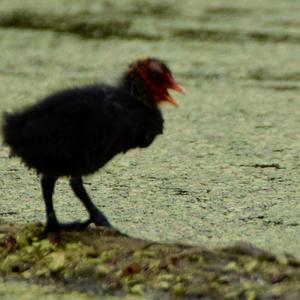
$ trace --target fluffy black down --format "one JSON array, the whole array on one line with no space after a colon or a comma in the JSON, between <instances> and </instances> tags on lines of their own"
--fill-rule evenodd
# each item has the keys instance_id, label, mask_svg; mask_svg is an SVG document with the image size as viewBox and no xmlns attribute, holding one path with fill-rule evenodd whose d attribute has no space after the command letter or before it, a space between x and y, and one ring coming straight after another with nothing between
<instances>
[{"instance_id":1,"label":"fluffy black down","mask_svg":"<svg viewBox=\"0 0 300 300\"><path fill-rule=\"evenodd\" d=\"M16 113L5 115L2 131L5 143L11 147L13 154L19 156L29 168L34 168L37 172L54 176L83 175L93 173L104 165L115 155L136 147L146 147L151 144L155 137L163 132L163 121L161 113L157 107L147 106L122 89L103 85L90 86L65 90L51 95L34 105Z\"/></svg>"}]
</instances>

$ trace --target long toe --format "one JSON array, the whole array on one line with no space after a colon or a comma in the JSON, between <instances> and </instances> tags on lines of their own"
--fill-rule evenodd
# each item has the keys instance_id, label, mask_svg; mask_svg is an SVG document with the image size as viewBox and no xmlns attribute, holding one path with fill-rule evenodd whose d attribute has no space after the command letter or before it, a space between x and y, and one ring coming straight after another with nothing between
<instances>
[{"instance_id":1,"label":"long toe","mask_svg":"<svg viewBox=\"0 0 300 300\"><path fill-rule=\"evenodd\" d=\"M61 230L61 224L55 220L56 221L50 220L52 221L47 222L45 226L44 233L46 236L49 233L57 232L57 231Z\"/></svg>"},{"instance_id":2,"label":"long toe","mask_svg":"<svg viewBox=\"0 0 300 300\"><path fill-rule=\"evenodd\" d=\"M99 213L92 215L90 221L92 222L97 226L102 226L110 228L114 228L113 227L108 220L103 214Z\"/></svg>"},{"instance_id":3,"label":"long toe","mask_svg":"<svg viewBox=\"0 0 300 300\"><path fill-rule=\"evenodd\" d=\"M64 228L64 230L67 230L72 231L72 230L76 231L76 230L78 231L86 229L91 223L92 223L90 219L87 220L83 222L75 222L62 224L62 225Z\"/></svg>"},{"instance_id":4,"label":"long toe","mask_svg":"<svg viewBox=\"0 0 300 300\"><path fill-rule=\"evenodd\" d=\"M82 222L61 223L51 224L47 224L45 228L45 234L46 234L63 230L68 231L80 231L86 229L92 222L90 219L89 220Z\"/></svg>"}]
</instances>

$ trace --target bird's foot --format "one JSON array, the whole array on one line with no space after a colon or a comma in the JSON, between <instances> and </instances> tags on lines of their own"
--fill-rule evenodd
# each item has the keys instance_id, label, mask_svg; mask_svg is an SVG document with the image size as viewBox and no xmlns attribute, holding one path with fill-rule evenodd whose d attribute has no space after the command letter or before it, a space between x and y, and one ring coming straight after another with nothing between
<instances>
[{"instance_id":1,"label":"bird's foot","mask_svg":"<svg viewBox=\"0 0 300 300\"><path fill-rule=\"evenodd\" d=\"M120 230L116 228L112 225L111 224L104 215L100 212L100 214L98 214L98 213L92 216L91 216L90 220L95 226L99 226L104 227L109 230L110 234L114 234L119 235L126 236L126 234L123 234Z\"/></svg>"},{"instance_id":2,"label":"bird's foot","mask_svg":"<svg viewBox=\"0 0 300 300\"><path fill-rule=\"evenodd\" d=\"M114 228L113 227L108 220L100 211L97 211L92 214L90 218L90 222L95 224L97 226L102 226L110 228Z\"/></svg>"},{"instance_id":3,"label":"bird's foot","mask_svg":"<svg viewBox=\"0 0 300 300\"><path fill-rule=\"evenodd\" d=\"M75 222L67 223L51 222L47 222L45 229L45 234L51 233L63 230L68 231L79 231L83 230L89 226L92 221L89 218L89 220L82 222Z\"/></svg>"}]
</instances>

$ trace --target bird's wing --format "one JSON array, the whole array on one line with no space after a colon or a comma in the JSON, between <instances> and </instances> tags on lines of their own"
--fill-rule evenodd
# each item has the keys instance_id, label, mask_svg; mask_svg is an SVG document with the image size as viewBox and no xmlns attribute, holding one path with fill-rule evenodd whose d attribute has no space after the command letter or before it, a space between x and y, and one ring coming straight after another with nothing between
<instances>
[{"instance_id":1,"label":"bird's wing","mask_svg":"<svg viewBox=\"0 0 300 300\"><path fill-rule=\"evenodd\" d=\"M161 133L162 129L162 119L158 110L148 109L143 105L129 99L127 94L121 93L111 89L98 88L96 89L73 91L67 93L55 95L38 105L24 113L25 120L20 129L21 144L24 145L30 143L32 147L36 146L38 151L47 151L47 147L51 147L51 151L64 154L64 156L73 155L78 158L84 155L94 155L103 156L107 160L120 152L125 152L131 148L148 146L153 140L156 135Z\"/></svg>"},{"instance_id":2,"label":"bird's wing","mask_svg":"<svg viewBox=\"0 0 300 300\"><path fill-rule=\"evenodd\" d=\"M88 125L91 135L88 137L89 143L94 145L100 152L107 153L113 155L120 152L125 152L131 148L148 146L153 140L156 135L162 133L162 119L159 112L148 111L144 106L138 104L130 105L124 104L120 101L116 102L112 101L104 107L99 115L95 112Z\"/></svg>"}]
</instances>

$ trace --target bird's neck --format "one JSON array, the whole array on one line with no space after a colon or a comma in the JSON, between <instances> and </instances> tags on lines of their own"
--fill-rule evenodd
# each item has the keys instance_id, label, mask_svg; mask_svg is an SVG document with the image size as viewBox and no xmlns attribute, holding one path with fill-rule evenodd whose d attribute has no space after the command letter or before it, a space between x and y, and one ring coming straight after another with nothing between
<instances>
[{"instance_id":1,"label":"bird's neck","mask_svg":"<svg viewBox=\"0 0 300 300\"><path fill-rule=\"evenodd\" d=\"M151 90L148 88L144 80L137 72L133 71L131 71L131 72L125 75L121 81L121 86L127 90L128 92L138 100L144 104L148 106L155 106L155 102L153 98Z\"/></svg>"}]
</instances>

